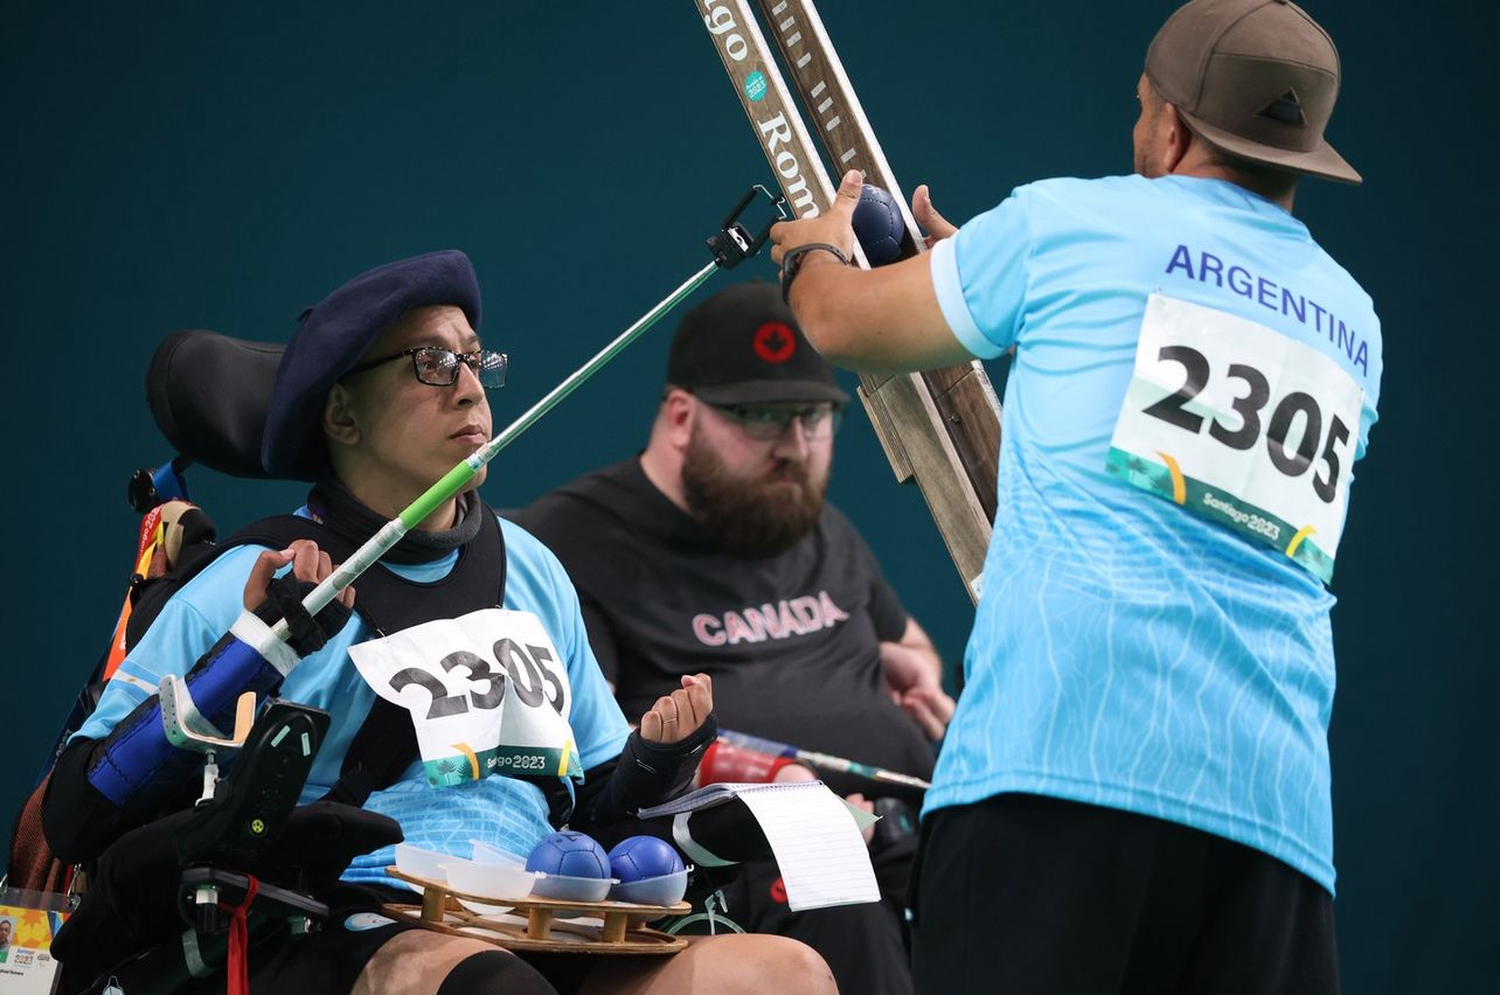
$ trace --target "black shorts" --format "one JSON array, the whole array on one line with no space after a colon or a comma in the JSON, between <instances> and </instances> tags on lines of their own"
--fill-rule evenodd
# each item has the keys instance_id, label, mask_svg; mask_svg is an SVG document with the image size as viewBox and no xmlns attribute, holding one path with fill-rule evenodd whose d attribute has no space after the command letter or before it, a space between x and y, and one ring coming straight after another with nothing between
<instances>
[{"instance_id":1,"label":"black shorts","mask_svg":"<svg viewBox=\"0 0 1500 995\"><path fill-rule=\"evenodd\" d=\"M251 992L275 992L288 993L316 992L342 995L350 991L369 960L379 948L400 932L421 927L405 923L393 922L377 913L339 910L319 930L295 937L283 930L259 943L252 943L248 956L249 983ZM226 965L217 962L208 977L190 982L181 989L179 995L222 995L226 990ZM128 982L123 985L127 994L132 989Z\"/></svg>"},{"instance_id":2,"label":"black shorts","mask_svg":"<svg viewBox=\"0 0 1500 995\"><path fill-rule=\"evenodd\" d=\"M1335 994L1339 990L1331 895L1312 880L1262 852L1192 828L1128 812L1033 795L1005 794L972 805L941 809L923 821L921 850L913 882L914 968L918 993L949 995L1001 992L1016 995L1118 993L1213 995L1217 993Z\"/></svg>"},{"instance_id":3,"label":"black shorts","mask_svg":"<svg viewBox=\"0 0 1500 995\"><path fill-rule=\"evenodd\" d=\"M724 890L730 918L748 931L790 937L809 945L824 958L835 978L839 991L856 995L911 995L913 990L903 925L904 903L887 898L877 903L841 906L797 912L790 911L779 870L774 862L753 862L742 865L740 876ZM905 891L911 856L909 847L906 858L894 872L899 875L899 891Z\"/></svg>"},{"instance_id":4,"label":"black shorts","mask_svg":"<svg viewBox=\"0 0 1500 995\"><path fill-rule=\"evenodd\" d=\"M342 886L340 897L355 899L334 909L320 930L301 936L292 936L283 931L252 947L249 954L249 979L251 992L310 993L341 995L351 990L367 963L383 945L401 932L424 927L389 919L380 912L381 902L411 903L413 894L379 887ZM560 995L575 995L600 958L582 954L536 954L524 952L517 955L545 978ZM226 989L224 966L215 967L210 977L188 983L178 995L222 995Z\"/></svg>"}]
</instances>

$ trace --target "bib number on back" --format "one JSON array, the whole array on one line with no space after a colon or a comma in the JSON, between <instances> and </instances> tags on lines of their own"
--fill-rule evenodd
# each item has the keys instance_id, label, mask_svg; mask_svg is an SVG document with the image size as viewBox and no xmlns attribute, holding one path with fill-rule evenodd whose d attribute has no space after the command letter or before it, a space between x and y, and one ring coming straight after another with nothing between
<instances>
[{"instance_id":1,"label":"bib number on back","mask_svg":"<svg viewBox=\"0 0 1500 995\"><path fill-rule=\"evenodd\" d=\"M567 672L539 618L532 613L489 608L452 620L437 620L352 647L349 653L363 679L382 697L409 710L424 766L430 784L443 787L497 773L580 777L582 772L568 718L572 701Z\"/></svg>"},{"instance_id":2,"label":"bib number on back","mask_svg":"<svg viewBox=\"0 0 1500 995\"><path fill-rule=\"evenodd\" d=\"M1154 294L1148 300L1135 360L1134 372L1111 442L1106 471L1130 484L1170 500L1190 512L1281 551L1326 583L1332 578L1335 553L1342 529L1363 393L1350 374L1323 353L1257 323L1188 302Z\"/></svg>"}]
</instances>

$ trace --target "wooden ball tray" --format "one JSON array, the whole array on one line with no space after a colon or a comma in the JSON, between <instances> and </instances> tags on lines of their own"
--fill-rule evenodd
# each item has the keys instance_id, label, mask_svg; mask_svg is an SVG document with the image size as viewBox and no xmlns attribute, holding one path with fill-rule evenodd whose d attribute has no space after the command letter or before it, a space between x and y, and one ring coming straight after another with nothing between
<instances>
[{"instance_id":1,"label":"wooden ball tray","mask_svg":"<svg viewBox=\"0 0 1500 995\"><path fill-rule=\"evenodd\" d=\"M515 951L664 955L686 948L687 939L645 927L642 923L670 915L686 915L692 908L686 901L663 907L615 901L573 902L539 898L498 898L454 891L446 882L409 875L392 866L387 868L388 875L422 888L421 905L385 904L385 914L441 932L475 937ZM499 916L478 914L460 905L460 898L483 905L511 907L516 914ZM589 917L577 920L556 918L560 911Z\"/></svg>"}]
</instances>

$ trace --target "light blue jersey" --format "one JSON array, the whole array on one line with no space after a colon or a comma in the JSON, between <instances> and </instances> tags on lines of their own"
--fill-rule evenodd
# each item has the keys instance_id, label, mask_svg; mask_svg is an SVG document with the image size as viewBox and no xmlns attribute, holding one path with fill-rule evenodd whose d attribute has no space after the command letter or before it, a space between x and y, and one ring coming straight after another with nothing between
<instances>
[{"instance_id":1,"label":"light blue jersey","mask_svg":"<svg viewBox=\"0 0 1500 995\"><path fill-rule=\"evenodd\" d=\"M1329 612L1335 600L1315 576L1287 555L1195 514L1105 469L1136 364L1149 297L1171 298L1193 315L1206 308L1262 327L1260 338L1291 353L1281 336L1333 359L1333 377L1353 379L1350 439L1304 468L1285 433L1279 442L1282 464L1308 484L1362 455L1375 412L1381 369L1380 327L1369 297L1287 211L1226 181L1130 176L1089 181L1060 179L1025 186L934 248L930 264L939 302L951 330L974 355L991 358L1015 347L1003 412L998 511L975 626L966 654L967 683L940 756L925 812L1006 792L1035 793L1138 812L1231 838L1281 859L1332 891L1334 880L1327 730L1335 684ZM1219 433L1234 442L1256 426L1227 410L1218 414ZM1192 378L1179 358L1163 365L1167 391ZM1273 429L1242 445L1269 446L1276 431L1272 396L1262 417Z\"/></svg>"},{"instance_id":2,"label":"light blue jersey","mask_svg":"<svg viewBox=\"0 0 1500 995\"><path fill-rule=\"evenodd\" d=\"M630 732L589 647L576 592L555 556L520 526L501 520L507 559L504 607L536 614L565 662L573 697L569 719L585 770L618 756ZM263 547L243 546L224 553L172 597L108 685L99 706L76 735L102 739L153 690L165 672L184 674L229 628L242 611L242 591L252 566ZM551 830L545 797L534 784L497 775L449 788L431 788L419 761L412 764L395 785L372 794L364 807L400 821L408 844L467 857L476 838L523 855ZM328 711L333 721L301 795L302 804L317 800L337 782L343 759L376 696L357 672L347 652L351 646L375 637L358 614L321 651L309 656L284 680L280 697ZM402 886L382 873L395 860L392 847L357 857L344 878ZM457 561L457 552L433 563L388 568L410 581L429 582L445 577Z\"/></svg>"}]
</instances>

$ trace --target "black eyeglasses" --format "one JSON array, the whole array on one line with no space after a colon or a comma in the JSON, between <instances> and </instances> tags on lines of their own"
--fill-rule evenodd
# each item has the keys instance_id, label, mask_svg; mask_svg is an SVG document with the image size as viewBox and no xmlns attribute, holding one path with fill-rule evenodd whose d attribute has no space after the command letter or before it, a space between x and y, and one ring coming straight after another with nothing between
<instances>
[{"instance_id":1,"label":"black eyeglasses","mask_svg":"<svg viewBox=\"0 0 1500 995\"><path fill-rule=\"evenodd\" d=\"M843 411L840 407L827 402L806 407L790 408L765 408L742 406L710 405L716 410L737 424L748 437L760 441L772 441L784 436L794 420L798 421L804 438L808 440L821 440L831 437L841 423Z\"/></svg>"},{"instance_id":2,"label":"black eyeglasses","mask_svg":"<svg viewBox=\"0 0 1500 995\"><path fill-rule=\"evenodd\" d=\"M458 353L438 347L415 347L388 356L369 360L350 369L346 375L362 372L391 361L408 356L412 357L414 373L419 382L438 387L451 386L457 382L461 365L467 365L485 389L496 389L504 386L508 369L508 358L506 354L489 350L480 350L468 353Z\"/></svg>"}]
</instances>

